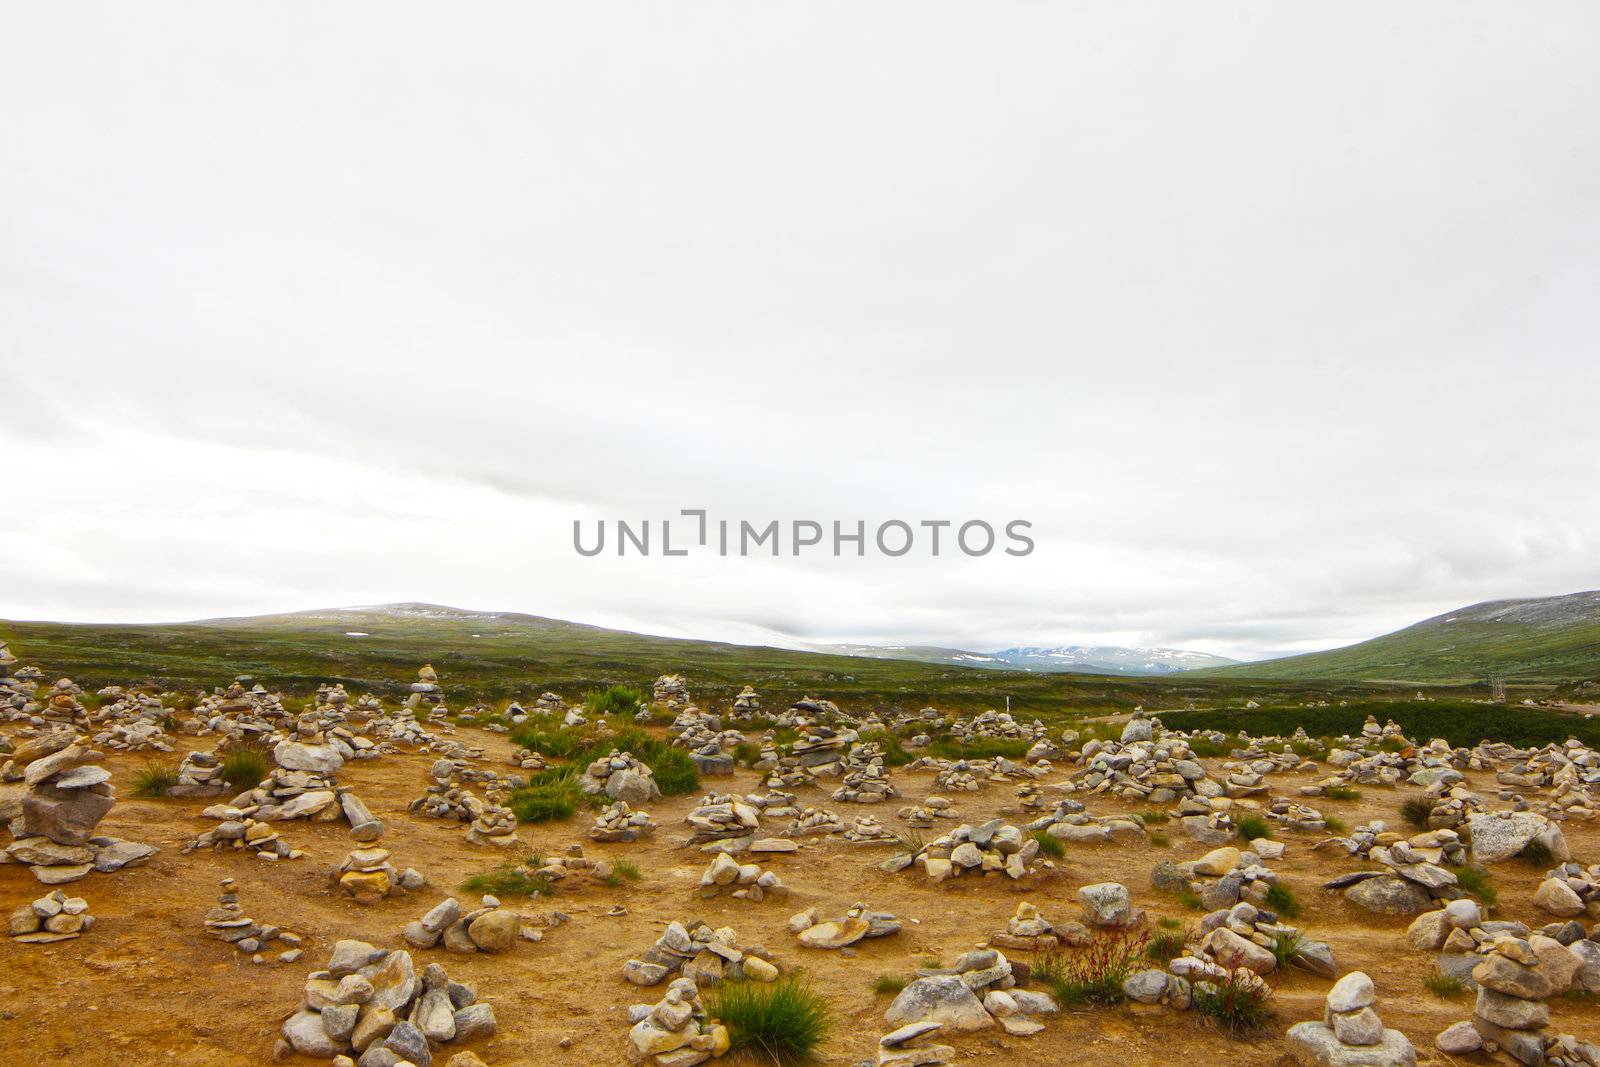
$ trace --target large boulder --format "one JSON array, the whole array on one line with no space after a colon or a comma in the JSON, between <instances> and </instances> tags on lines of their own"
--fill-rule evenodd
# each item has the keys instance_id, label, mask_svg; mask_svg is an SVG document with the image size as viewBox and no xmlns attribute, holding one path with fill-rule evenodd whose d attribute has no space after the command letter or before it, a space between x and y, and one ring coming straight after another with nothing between
<instances>
[{"instance_id":1,"label":"large boulder","mask_svg":"<svg viewBox=\"0 0 1600 1067\"><path fill-rule=\"evenodd\" d=\"M1384 1029L1377 1044L1364 1046L1347 1045L1339 1041L1332 1028L1323 1022L1308 1021L1298 1023L1291 1027L1286 1035L1290 1050L1298 1064L1319 1067L1416 1067L1415 1051L1403 1033L1392 1029Z\"/></svg>"},{"instance_id":2,"label":"large boulder","mask_svg":"<svg viewBox=\"0 0 1600 1067\"><path fill-rule=\"evenodd\" d=\"M1403 915L1419 913L1431 909L1432 899L1426 890L1416 883L1398 877L1385 875L1379 877L1366 879L1351 886L1345 890L1345 898L1365 910L1381 914Z\"/></svg>"},{"instance_id":3,"label":"large boulder","mask_svg":"<svg viewBox=\"0 0 1600 1067\"><path fill-rule=\"evenodd\" d=\"M273 756L278 765L286 769L325 774L334 774L342 767L344 760L338 749L329 744L308 744L298 741L286 740L279 743L274 749Z\"/></svg>"},{"instance_id":4,"label":"large boulder","mask_svg":"<svg viewBox=\"0 0 1600 1067\"><path fill-rule=\"evenodd\" d=\"M36 787L22 798L23 836L43 836L59 844L79 846L88 844L98 823L112 808L114 801L107 786L82 789L62 789L47 784ZM103 794L96 789L107 789Z\"/></svg>"},{"instance_id":5,"label":"large boulder","mask_svg":"<svg viewBox=\"0 0 1600 1067\"><path fill-rule=\"evenodd\" d=\"M886 1021L893 1027L922 1022L939 1023L947 1032L965 1032L993 1027L994 1021L972 990L958 975L940 975L916 979L905 987L890 1006L885 1015Z\"/></svg>"},{"instance_id":6,"label":"large boulder","mask_svg":"<svg viewBox=\"0 0 1600 1067\"><path fill-rule=\"evenodd\" d=\"M1554 861L1563 862L1570 858L1570 852L1560 827L1541 814L1527 811L1519 812L1506 811L1471 815L1466 822L1471 841L1472 859L1481 864L1500 862L1513 858L1531 843L1540 842L1548 848Z\"/></svg>"}]
</instances>

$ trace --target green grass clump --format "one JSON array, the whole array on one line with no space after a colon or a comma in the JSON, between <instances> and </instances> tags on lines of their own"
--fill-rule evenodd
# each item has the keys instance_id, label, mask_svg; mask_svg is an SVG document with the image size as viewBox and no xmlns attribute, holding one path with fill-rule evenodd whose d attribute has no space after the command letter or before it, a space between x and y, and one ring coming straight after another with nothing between
<instances>
[{"instance_id":1,"label":"green grass clump","mask_svg":"<svg viewBox=\"0 0 1600 1067\"><path fill-rule=\"evenodd\" d=\"M574 782L567 780L532 786L515 791L511 796L508 804L521 823L535 823L549 821L562 821L570 818L587 799Z\"/></svg>"},{"instance_id":2,"label":"green grass clump","mask_svg":"<svg viewBox=\"0 0 1600 1067\"><path fill-rule=\"evenodd\" d=\"M1297 930L1286 930L1276 935L1273 944L1269 949L1275 957L1279 969L1286 968L1300 952L1305 943L1306 939L1302 932Z\"/></svg>"},{"instance_id":3,"label":"green grass clump","mask_svg":"<svg viewBox=\"0 0 1600 1067\"><path fill-rule=\"evenodd\" d=\"M177 784L178 776L175 768L171 765L152 762L136 773L133 780L133 795L141 798L150 799L166 798L171 787Z\"/></svg>"},{"instance_id":4,"label":"green grass clump","mask_svg":"<svg viewBox=\"0 0 1600 1067\"><path fill-rule=\"evenodd\" d=\"M1147 959L1162 966L1183 953L1188 937L1188 931L1163 928L1151 934L1145 949L1145 955Z\"/></svg>"},{"instance_id":5,"label":"green grass clump","mask_svg":"<svg viewBox=\"0 0 1600 1067\"><path fill-rule=\"evenodd\" d=\"M707 1011L728 1027L731 1049L757 1053L779 1065L799 1063L811 1058L832 1027L831 1007L827 999L812 990L804 980L792 975L773 983L747 982L726 982L707 994Z\"/></svg>"},{"instance_id":6,"label":"green grass clump","mask_svg":"<svg viewBox=\"0 0 1600 1067\"><path fill-rule=\"evenodd\" d=\"M1231 751L1231 746L1225 743L1219 742L1204 738L1195 738L1188 743L1193 754L1197 757L1220 757L1228 755Z\"/></svg>"},{"instance_id":7,"label":"green grass clump","mask_svg":"<svg viewBox=\"0 0 1600 1067\"><path fill-rule=\"evenodd\" d=\"M1477 865L1451 868L1461 889L1475 897L1485 905L1494 906L1498 900L1497 889L1492 885L1487 869Z\"/></svg>"},{"instance_id":8,"label":"green grass clump","mask_svg":"<svg viewBox=\"0 0 1600 1067\"><path fill-rule=\"evenodd\" d=\"M865 743L874 743L882 747L884 765L890 767L899 767L911 763L914 757L906 751L897 737L885 730L876 730L863 733L859 736L859 741Z\"/></svg>"},{"instance_id":9,"label":"green grass clump","mask_svg":"<svg viewBox=\"0 0 1600 1067\"><path fill-rule=\"evenodd\" d=\"M1426 829L1428 820L1432 810L1432 804L1424 798L1414 797L1404 801L1400 809L1400 816L1408 824L1419 829Z\"/></svg>"},{"instance_id":10,"label":"green grass clump","mask_svg":"<svg viewBox=\"0 0 1600 1067\"><path fill-rule=\"evenodd\" d=\"M1031 836L1038 843L1040 855L1053 859L1061 859L1065 854L1065 846L1062 841L1043 830L1033 832Z\"/></svg>"},{"instance_id":11,"label":"green grass clump","mask_svg":"<svg viewBox=\"0 0 1600 1067\"><path fill-rule=\"evenodd\" d=\"M1460 979L1440 974L1433 974L1426 977L1423 984L1429 993L1438 998L1446 1000L1458 998L1466 992L1466 986Z\"/></svg>"},{"instance_id":12,"label":"green grass clump","mask_svg":"<svg viewBox=\"0 0 1600 1067\"><path fill-rule=\"evenodd\" d=\"M1284 884L1274 884L1267 891L1264 902L1266 907L1281 917L1292 919L1298 917L1301 909L1299 903L1292 890Z\"/></svg>"},{"instance_id":13,"label":"green grass clump","mask_svg":"<svg viewBox=\"0 0 1600 1067\"><path fill-rule=\"evenodd\" d=\"M1161 833L1153 833L1149 835L1152 845L1163 848L1171 847L1171 840L1168 835Z\"/></svg>"},{"instance_id":14,"label":"green grass clump","mask_svg":"<svg viewBox=\"0 0 1600 1067\"><path fill-rule=\"evenodd\" d=\"M263 746L251 744L234 748L225 753L221 761L220 776L235 789L241 791L252 789L261 783L268 775L270 763L267 751Z\"/></svg>"},{"instance_id":15,"label":"green grass clump","mask_svg":"<svg viewBox=\"0 0 1600 1067\"><path fill-rule=\"evenodd\" d=\"M1333 786L1325 789L1323 795L1326 799L1342 801L1352 801L1361 799L1362 795L1360 790L1352 787L1344 786Z\"/></svg>"},{"instance_id":16,"label":"green grass clump","mask_svg":"<svg viewBox=\"0 0 1600 1067\"><path fill-rule=\"evenodd\" d=\"M1071 951L1048 954L1035 959L1032 975L1050 988L1062 1008L1085 1003L1102 1005L1120 1003L1124 998L1123 983L1146 956L1150 935L1142 931L1136 934L1124 932L1102 933L1086 945Z\"/></svg>"},{"instance_id":17,"label":"green grass clump","mask_svg":"<svg viewBox=\"0 0 1600 1067\"><path fill-rule=\"evenodd\" d=\"M1170 813L1164 810L1151 808L1138 814L1138 818L1147 826L1162 825L1170 821L1171 817Z\"/></svg>"},{"instance_id":18,"label":"green grass clump","mask_svg":"<svg viewBox=\"0 0 1600 1067\"><path fill-rule=\"evenodd\" d=\"M1347 832L1348 828L1348 824L1342 819L1336 816L1324 816L1324 823L1327 831L1333 834L1343 834Z\"/></svg>"},{"instance_id":19,"label":"green grass clump","mask_svg":"<svg viewBox=\"0 0 1600 1067\"><path fill-rule=\"evenodd\" d=\"M908 979L904 976L883 974L876 977L872 985L874 995L896 995L902 991L908 983Z\"/></svg>"},{"instance_id":20,"label":"green grass clump","mask_svg":"<svg viewBox=\"0 0 1600 1067\"><path fill-rule=\"evenodd\" d=\"M489 894L502 898L524 898L554 893L554 886L548 879L529 868L540 863L538 857L530 857L526 866L509 863L493 870L470 876L461 883L461 888L466 891L479 894Z\"/></svg>"},{"instance_id":21,"label":"green grass clump","mask_svg":"<svg viewBox=\"0 0 1600 1067\"><path fill-rule=\"evenodd\" d=\"M732 754L737 765L751 766L760 760L761 756L760 746L752 742L741 742L735 746Z\"/></svg>"},{"instance_id":22,"label":"green grass clump","mask_svg":"<svg viewBox=\"0 0 1600 1067\"><path fill-rule=\"evenodd\" d=\"M986 738L963 743L947 738L934 741L927 746L927 753L944 759L957 760L992 759L998 756L1020 761L1032 746L1032 742L1021 739Z\"/></svg>"},{"instance_id":23,"label":"green grass clump","mask_svg":"<svg viewBox=\"0 0 1600 1067\"><path fill-rule=\"evenodd\" d=\"M1192 891L1186 890L1176 894L1177 901L1190 910L1197 911L1205 910L1205 905L1200 895Z\"/></svg>"},{"instance_id":24,"label":"green grass clump","mask_svg":"<svg viewBox=\"0 0 1600 1067\"><path fill-rule=\"evenodd\" d=\"M1247 840L1253 840L1271 837L1271 827L1263 816L1251 815L1238 819L1235 823L1236 832L1243 838Z\"/></svg>"},{"instance_id":25,"label":"green grass clump","mask_svg":"<svg viewBox=\"0 0 1600 1067\"><path fill-rule=\"evenodd\" d=\"M639 691L622 685L612 685L600 690L590 690L585 694L584 705L589 711L597 716L634 716L645 703L645 695Z\"/></svg>"},{"instance_id":26,"label":"green grass clump","mask_svg":"<svg viewBox=\"0 0 1600 1067\"><path fill-rule=\"evenodd\" d=\"M1179 919L1169 916L1162 916L1157 919L1157 926L1164 930L1177 930L1182 928L1183 924Z\"/></svg>"},{"instance_id":27,"label":"green grass clump","mask_svg":"<svg viewBox=\"0 0 1600 1067\"><path fill-rule=\"evenodd\" d=\"M612 864L613 872L631 881L639 881L643 879L642 871L636 864L628 860L614 860Z\"/></svg>"},{"instance_id":28,"label":"green grass clump","mask_svg":"<svg viewBox=\"0 0 1600 1067\"><path fill-rule=\"evenodd\" d=\"M1216 709L1161 713L1162 722L1170 729L1188 731L1212 729L1233 733L1243 729L1255 735L1290 735L1300 725L1313 735L1359 736L1367 715L1396 722L1408 737L1428 738L1441 737L1454 747L1473 747L1481 741L1501 741L1520 747L1537 747L1574 737L1592 746L1600 743L1600 719L1587 720L1574 716L1551 714L1547 709L1483 703L1458 696L1441 695L1424 701L1376 698L1350 700L1338 706L1307 707L1301 702L1286 701L1253 709ZM1378 744L1387 751L1404 744L1395 738ZM1592 665L1594 636L1588 636L1586 656ZM1475 664L1471 673L1481 676L1482 664ZM1592 676L1592 666L1584 675Z\"/></svg>"},{"instance_id":29,"label":"green grass clump","mask_svg":"<svg viewBox=\"0 0 1600 1067\"><path fill-rule=\"evenodd\" d=\"M1262 983L1230 975L1221 981L1196 983L1191 1004L1204 1018L1221 1028L1234 1038L1247 1038L1261 1033L1273 1014L1267 1006L1270 990Z\"/></svg>"}]
</instances>

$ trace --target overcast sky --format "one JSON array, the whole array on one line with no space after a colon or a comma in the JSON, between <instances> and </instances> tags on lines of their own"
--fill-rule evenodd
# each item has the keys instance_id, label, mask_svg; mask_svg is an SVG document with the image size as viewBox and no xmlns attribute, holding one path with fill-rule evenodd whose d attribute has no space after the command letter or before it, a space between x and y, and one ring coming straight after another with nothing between
<instances>
[{"instance_id":1,"label":"overcast sky","mask_svg":"<svg viewBox=\"0 0 1600 1067\"><path fill-rule=\"evenodd\" d=\"M1075 642L1170 645L1244 657L1348 643L1472 601L1600 588L1600 122L1599 5L1574 3L873 3L409 4L10 4L0 43L0 617L156 621L406 599L521 611L688 636L935 643L972 648ZM1038 548L1027 557L581 559L571 547L572 520L658 518L697 506L731 519L1029 519Z\"/></svg>"}]
</instances>

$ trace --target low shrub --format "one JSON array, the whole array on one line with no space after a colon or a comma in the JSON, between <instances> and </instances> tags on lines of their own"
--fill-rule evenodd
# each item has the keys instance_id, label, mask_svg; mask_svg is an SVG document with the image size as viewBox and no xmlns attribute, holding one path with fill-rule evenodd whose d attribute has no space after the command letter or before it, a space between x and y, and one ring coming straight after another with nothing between
<instances>
[{"instance_id":1,"label":"low shrub","mask_svg":"<svg viewBox=\"0 0 1600 1067\"><path fill-rule=\"evenodd\" d=\"M463 890L478 894L488 894L502 898L524 898L552 893L554 889L553 883L534 869L543 862L537 857L530 857L524 864L508 863L492 870L469 876L460 884Z\"/></svg>"},{"instance_id":2,"label":"low shrub","mask_svg":"<svg viewBox=\"0 0 1600 1067\"><path fill-rule=\"evenodd\" d=\"M1171 815L1167 811L1160 809L1149 809L1139 813L1138 818L1147 826L1162 825L1170 821Z\"/></svg>"},{"instance_id":3,"label":"low shrub","mask_svg":"<svg viewBox=\"0 0 1600 1067\"><path fill-rule=\"evenodd\" d=\"M1343 834L1347 832L1348 828L1348 824L1342 819L1336 816L1324 816L1324 823L1328 832L1335 834Z\"/></svg>"},{"instance_id":4,"label":"low shrub","mask_svg":"<svg viewBox=\"0 0 1600 1067\"><path fill-rule=\"evenodd\" d=\"M908 983L908 979L903 976L883 974L876 977L871 988L875 995L896 995L902 991Z\"/></svg>"},{"instance_id":5,"label":"low shrub","mask_svg":"<svg viewBox=\"0 0 1600 1067\"><path fill-rule=\"evenodd\" d=\"M1362 795L1360 790L1352 787L1344 786L1333 786L1325 789L1323 795L1327 799L1341 801L1352 801L1361 799Z\"/></svg>"},{"instance_id":6,"label":"low shrub","mask_svg":"<svg viewBox=\"0 0 1600 1067\"><path fill-rule=\"evenodd\" d=\"M645 704L646 699L643 693L622 685L612 685L600 690L589 690L584 697L584 707L597 716L624 717L632 718Z\"/></svg>"},{"instance_id":7,"label":"low shrub","mask_svg":"<svg viewBox=\"0 0 1600 1067\"><path fill-rule=\"evenodd\" d=\"M832 1027L831 1005L798 976L790 976L773 983L748 982L726 982L710 992L706 999L707 1012L728 1027L731 1049L759 1053L776 1064L795 1064L811 1058Z\"/></svg>"},{"instance_id":8,"label":"low shrub","mask_svg":"<svg viewBox=\"0 0 1600 1067\"><path fill-rule=\"evenodd\" d=\"M1273 943L1269 948L1277 961L1278 969L1286 968L1299 953L1304 945L1306 940L1304 934L1297 930L1286 930L1276 935Z\"/></svg>"},{"instance_id":9,"label":"low shrub","mask_svg":"<svg viewBox=\"0 0 1600 1067\"><path fill-rule=\"evenodd\" d=\"M1531 840L1517 855L1517 859L1526 865L1539 869L1548 869L1555 861L1550 847L1544 842L1539 840Z\"/></svg>"},{"instance_id":10,"label":"low shrub","mask_svg":"<svg viewBox=\"0 0 1600 1067\"><path fill-rule=\"evenodd\" d=\"M1428 800L1418 797L1413 797L1404 801L1400 809L1400 816L1408 824L1419 829L1425 830L1432 810L1432 805Z\"/></svg>"},{"instance_id":11,"label":"low shrub","mask_svg":"<svg viewBox=\"0 0 1600 1067\"><path fill-rule=\"evenodd\" d=\"M1193 1008L1204 1018L1218 1026L1234 1038L1249 1038L1262 1032L1273 1015L1267 1005L1271 992L1265 984L1254 979L1232 975L1220 981L1196 983L1192 997Z\"/></svg>"},{"instance_id":12,"label":"low shrub","mask_svg":"<svg viewBox=\"0 0 1600 1067\"><path fill-rule=\"evenodd\" d=\"M1145 949L1146 958L1163 966L1171 960L1183 954L1188 938L1188 930L1166 928L1163 922L1163 928L1151 934ZM1179 924L1172 920L1174 927Z\"/></svg>"},{"instance_id":13,"label":"low shrub","mask_svg":"<svg viewBox=\"0 0 1600 1067\"><path fill-rule=\"evenodd\" d=\"M1058 1003L1064 1008L1079 1003L1114 1004L1124 1000L1123 983L1145 957L1150 937L1146 930L1135 933L1122 932L1100 933L1088 944L1077 949L1052 953L1036 958L1031 974L1051 989Z\"/></svg>"}]
</instances>

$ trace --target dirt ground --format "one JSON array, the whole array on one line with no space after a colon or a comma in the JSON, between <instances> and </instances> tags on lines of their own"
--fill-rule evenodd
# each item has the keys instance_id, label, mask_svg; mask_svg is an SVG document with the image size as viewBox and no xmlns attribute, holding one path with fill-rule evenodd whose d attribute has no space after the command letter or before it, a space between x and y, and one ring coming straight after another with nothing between
<instances>
[{"instance_id":1,"label":"dirt ground","mask_svg":"<svg viewBox=\"0 0 1600 1067\"><path fill-rule=\"evenodd\" d=\"M326 876L354 845L344 825L288 822L276 828L307 857L272 864L240 853L180 855L183 842L214 824L199 815L207 800L119 800L100 831L157 845L163 850L145 866L109 875L93 874L66 889L87 899L98 923L83 939L28 947L0 938L0 1043L6 1063L36 1065L257 1065L270 1062L279 1024L297 1006L306 973L323 965L335 940L350 937L399 948L401 927L449 893L470 901L457 887L465 877L503 862L502 851L466 843L461 825L409 816L405 806L423 792L432 755L410 753L347 765L340 775L389 826L383 842L399 867L413 866L429 878L423 890L366 908L332 895ZM785 968L802 968L834 1003L837 1023L820 1062L847 1065L872 1057L890 997L871 992L877 975L909 973L930 956L949 962L1002 927L1020 900L1032 900L1055 922L1077 918L1075 891L1088 882L1123 881L1151 914L1198 919L1170 896L1150 890L1148 875L1157 859L1194 859L1208 851L1169 823L1170 846L1071 845L1056 869L1016 883L995 875L930 886L917 871L888 875L874 867L891 849L806 838L799 852L764 860L793 891L760 903L700 897L695 886L708 857L680 846L695 797L679 797L650 806L660 828L652 841L598 846L586 839L590 816L518 829L529 850L553 856L575 841L592 857L628 857L641 867L645 878L612 888L591 884L520 903L521 912L561 909L572 921L502 956L412 950L420 964L437 960L496 1007L498 1034L472 1048L491 1065L625 1064L626 1007L656 997L623 981L621 965L650 946L668 921L698 919L735 928L743 944L766 944ZM1241 1044L1208 1027L1194 1014L1131 1006L1066 1011L1029 1039L994 1032L950 1038L962 1063L1146 1065L1213 1056L1230 1063L1274 1065L1284 1053L1281 1035L1293 1022L1318 1017L1329 981L1297 971L1273 977L1276 1015L1268 1037ZM1433 1035L1471 1013L1471 1000L1440 1001L1422 988L1432 957L1404 947L1405 919L1369 917L1318 884L1361 863L1310 852L1313 836L1279 832L1288 853L1274 865L1302 902L1301 927L1332 945L1341 970L1365 969L1377 983L1383 1021L1409 1035L1423 1063L1458 1063L1432 1050ZM302 961L256 965L203 933L201 922L224 876L234 876L246 915L306 936ZM789 916L813 904L832 916L857 901L901 916L903 933L857 944L854 956L801 948L784 925ZM823 789L799 790L801 803L831 807L844 818L868 811L896 830L898 806L931 792L932 775L895 773L900 800L871 807L829 802ZM1530 903L1540 872L1513 862L1492 870L1501 899L1494 916L1545 923ZM1397 829L1399 803L1416 791L1367 787L1359 801L1319 803L1351 826L1378 816ZM964 822L1001 815L1024 823L1009 786L992 784L952 798ZM0 904L8 912L45 892L22 865L0 865ZM1600 1041L1600 1011L1556 998L1552 1026ZM459 739L487 747L491 766L504 772L511 745L503 736L466 728ZM1591 860L1600 852L1600 824L1566 826L1575 857ZM123 798L146 755L115 755L105 761ZM760 791L754 772L705 782L718 791ZM1288 793L1310 776L1271 777L1272 792ZM1092 799L1092 815L1130 809L1116 800ZM1482 774L1472 784L1492 796L1493 780Z\"/></svg>"}]
</instances>

